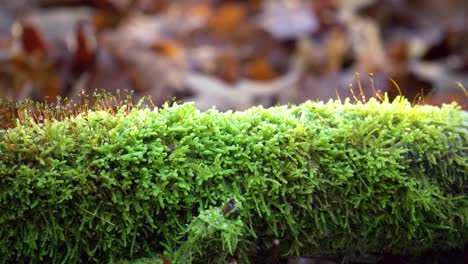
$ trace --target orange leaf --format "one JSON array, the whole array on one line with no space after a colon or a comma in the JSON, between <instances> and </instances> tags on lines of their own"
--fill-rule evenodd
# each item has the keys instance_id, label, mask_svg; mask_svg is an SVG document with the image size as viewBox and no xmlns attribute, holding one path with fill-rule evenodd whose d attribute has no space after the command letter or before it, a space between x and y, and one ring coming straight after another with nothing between
<instances>
[{"instance_id":1,"label":"orange leaf","mask_svg":"<svg viewBox=\"0 0 468 264\"><path fill-rule=\"evenodd\" d=\"M274 69L270 65L265 57L261 57L253 60L253 61L246 65L246 73L247 77L248 77L255 80L264 81L272 80L277 74Z\"/></svg>"},{"instance_id":2,"label":"orange leaf","mask_svg":"<svg viewBox=\"0 0 468 264\"><path fill-rule=\"evenodd\" d=\"M181 46L178 42L169 40L165 41L162 41L156 42L151 45L151 49L158 53L173 59L178 59L182 57L183 51Z\"/></svg>"},{"instance_id":3,"label":"orange leaf","mask_svg":"<svg viewBox=\"0 0 468 264\"><path fill-rule=\"evenodd\" d=\"M217 34L229 34L237 28L238 28L240 24L246 16L246 10L243 4L237 3L225 3L220 6L215 12L211 18L210 18L208 23L211 30Z\"/></svg>"}]
</instances>

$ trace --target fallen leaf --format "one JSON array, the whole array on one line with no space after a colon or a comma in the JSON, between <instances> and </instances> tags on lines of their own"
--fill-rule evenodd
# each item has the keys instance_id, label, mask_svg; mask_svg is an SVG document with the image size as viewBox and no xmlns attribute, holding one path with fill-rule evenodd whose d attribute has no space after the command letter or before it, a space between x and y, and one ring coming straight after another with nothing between
<instances>
[{"instance_id":1,"label":"fallen leaf","mask_svg":"<svg viewBox=\"0 0 468 264\"><path fill-rule=\"evenodd\" d=\"M97 46L95 34L94 30L89 22L83 21L77 24L75 32L75 37L72 50L73 54L73 70L74 74L79 75L86 71L90 69L94 63Z\"/></svg>"},{"instance_id":2,"label":"fallen leaf","mask_svg":"<svg viewBox=\"0 0 468 264\"><path fill-rule=\"evenodd\" d=\"M184 51L183 50L183 46L179 43L173 40L163 40L159 41L156 41L149 47L157 53L167 57L175 60L179 60L182 59Z\"/></svg>"},{"instance_id":3,"label":"fallen leaf","mask_svg":"<svg viewBox=\"0 0 468 264\"><path fill-rule=\"evenodd\" d=\"M246 9L244 5L240 3L228 2L224 3L214 11L208 22L209 27L215 34L220 35L228 35L239 28L239 26L246 16Z\"/></svg>"},{"instance_id":4,"label":"fallen leaf","mask_svg":"<svg viewBox=\"0 0 468 264\"><path fill-rule=\"evenodd\" d=\"M216 64L215 75L225 81L229 83L234 83L238 80L240 73L240 63L238 57L232 49L227 49L227 50L218 55L216 59Z\"/></svg>"},{"instance_id":5,"label":"fallen leaf","mask_svg":"<svg viewBox=\"0 0 468 264\"><path fill-rule=\"evenodd\" d=\"M258 57L260 58L256 58L245 66L246 70L246 76L251 79L259 81L269 81L273 79L273 78L277 76L277 74L265 57Z\"/></svg>"},{"instance_id":6,"label":"fallen leaf","mask_svg":"<svg viewBox=\"0 0 468 264\"><path fill-rule=\"evenodd\" d=\"M37 26L32 23L28 21L21 21L18 26L18 32L20 40L21 38L21 43L23 51L29 54L34 53L46 53L48 49L44 38Z\"/></svg>"}]
</instances>

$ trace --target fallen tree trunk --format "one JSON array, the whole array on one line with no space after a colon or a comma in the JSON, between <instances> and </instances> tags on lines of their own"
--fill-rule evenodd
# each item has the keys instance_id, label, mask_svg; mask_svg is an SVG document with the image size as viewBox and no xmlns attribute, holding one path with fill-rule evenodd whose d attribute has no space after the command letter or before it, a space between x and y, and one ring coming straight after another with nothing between
<instances>
[{"instance_id":1,"label":"fallen tree trunk","mask_svg":"<svg viewBox=\"0 0 468 264\"><path fill-rule=\"evenodd\" d=\"M199 112L190 104L167 106L157 110L123 108L116 113L89 111L61 121L44 120L41 124L28 117L15 127L0 131L0 262L64 262L89 261L108 262L145 257L165 251L169 258L201 263L223 261L229 254L245 260L262 248L269 248L274 238L281 241L280 254L305 255L319 253L352 257L360 254L385 251L394 253L417 254L425 250L462 247L468 239L468 201L466 193L468 181L468 114L453 104L439 108L428 106L412 106L404 99L380 102L373 99L366 104L308 102L298 106L249 109L244 112ZM235 199L239 217L229 217L210 207L220 206L231 198Z\"/></svg>"}]
</instances>

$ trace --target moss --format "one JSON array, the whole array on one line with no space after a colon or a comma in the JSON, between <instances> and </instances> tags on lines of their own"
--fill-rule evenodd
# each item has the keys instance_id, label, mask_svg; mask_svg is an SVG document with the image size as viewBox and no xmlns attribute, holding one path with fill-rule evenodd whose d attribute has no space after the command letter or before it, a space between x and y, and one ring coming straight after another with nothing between
<instances>
[{"instance_id":1,"label":"moss","mask_svg":"<svg viewBox=\"0 0 468 264\"><path fill-rule=\"evenodd\" d=\"M468 114L453 104L439 108L428 106L412 106L404 99L398 98L392 102L372 99L366 104L308 102L297 106L280 106L267 109L257 107L241 112L198 111L192 104L166 106L160 109L122 107L117 111L86 111L76 115L63 116L60 121L46 120L38 121L26 113L17 125L0 131L0 248L1 262L110 262L148 257L158 253L177 259L181 251L192 252L187 262L203 263L208 259L215 261L231 254L242 257L269 247L275 237L282 242L281 254L309 255L317 252L351 257L359 254L384 251L417 254L428 249L461 247L468 239L468 200L466 195L468 174ZM238 220L223 219L217 208L229 198L235 198L242 206ZM213 222L206 234L197 233L198 228L208 222ZM223 237L222 223L232 228L229 237Z\"/></svg>"}]
</instances>

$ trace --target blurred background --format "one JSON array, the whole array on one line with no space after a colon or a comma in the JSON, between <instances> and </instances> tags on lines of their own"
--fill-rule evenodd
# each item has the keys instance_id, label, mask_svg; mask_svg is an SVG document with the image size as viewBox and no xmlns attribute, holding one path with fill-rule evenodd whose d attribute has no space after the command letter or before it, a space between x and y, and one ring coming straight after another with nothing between
<instances>
[{"instance_id":1,"label":"blurred background","mask_svg":"<svg viewBox=\"0 0 468 264\"><path fill-rule=\"evenodd\" d=\"M377 91L388 94L392 98L401 93L412 101L436 105L456 101L466 110L468 106L468 96L464 87L468 87L468 26L468 1L464 0L252 0L223 1L215 0L171 1L167 0L0 0L0 98L18 100L31 99L41 101L55 102L59 96L77 100L82 92L91 93L97 89L115 93L118 89L132 91L135 101L149 94L157 106L169 100L194 101L201 110L215 105L220 110L242 110L254 105L270 106L275 104L298 103L308 100L327 100L331 98L369 98Z\"/></svg>"}]
</instances>

